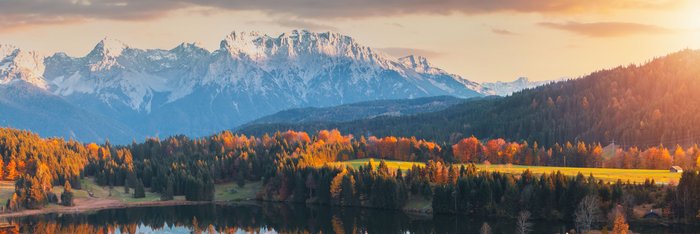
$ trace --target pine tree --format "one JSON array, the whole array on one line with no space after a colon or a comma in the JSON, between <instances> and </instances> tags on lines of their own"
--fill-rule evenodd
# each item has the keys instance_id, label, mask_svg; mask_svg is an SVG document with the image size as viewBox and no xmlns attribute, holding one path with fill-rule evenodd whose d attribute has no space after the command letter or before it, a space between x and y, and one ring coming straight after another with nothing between
<instances>
[{"instance_id":1,"label":"pine tree","mask_svg":"<svg viewBox=\"0 0 700 234\"><path fill-rule=\"evenodd\" d=\"M125 194L129 194L130 192L130 186L131 186L128 179L125 179L124 184L124 192Z\"/></svg>"},{"instance_id":2,"label":"pine tree","mask_svg":"<svg viewBox=\"0 0 700 234\"><path fill-rule=\"evenodd\" d=\"M341 194L341 205L344 206L351 206L355 205L355 189L354 187L355 181L352 175L345 175L342 180L341 185L342 189Z\"/></svg>"},{"instance_id":3,"label":"pine tree","mask_svg":"<svg viewBox=\"0 0 700 234\"><path fill-rule=\"evenodd\" d=\"M134 194L133 197L136 198L144 198L145 196L145 189L142 181L140 180L138 180L136 186L134 190Z\"/></svg>"},{"instance_id":4,"label":"pine tree","mask_svg":"<svg viewBox=\"0 0 700 234\"><path fill-rule=\"evenodd\" d=\"M167 179L165 188L162 192L160 197L161 201L173 200L174 196L174 192L173 183L171 179Z\"/></svg>"},{"instance_id":5,"label":"pine tree","mask_svg":"<svg viewBox=\"0 0 700 234\"><path fill-rule=\"evenodd\" d=\"M236 182L239 188L244 188L245 184L245 175L242 169L238 173L238 175L236 177Z\"/></svg>"}]
</instances>

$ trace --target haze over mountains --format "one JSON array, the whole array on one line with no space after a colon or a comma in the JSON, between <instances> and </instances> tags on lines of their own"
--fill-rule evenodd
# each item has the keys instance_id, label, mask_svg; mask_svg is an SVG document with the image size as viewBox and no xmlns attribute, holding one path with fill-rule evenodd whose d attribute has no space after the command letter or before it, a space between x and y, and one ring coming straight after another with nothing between
<instances>
[{"instance_id":1,"label":"haze over mountains","mask_svg":"<svg viewBox=\"0 0 700 234\"><path fill-rule=\"evenodd\" d=\"M296 30L274 37L254 32L233 32L221 41L219 50L209 51L194 44L182 44L170 50L133 48L117 40L103 39L85 57L71 57L63 53L46 55L23 48L5 45L0 46L0 124L35 131L44 136L57 136L87 141L103 141L108 138L114 143L125 143L151 136L164 136L178 134L200 136L235 127L262 116L297 107L326 107L365 101L392 99L408 99L446 95L462 98L478 97L495 94L492 89L435 67L424 57L412 56L396 59L358 43L350 37L335 33L318 33Z\"/></svg>"}]
</instances>

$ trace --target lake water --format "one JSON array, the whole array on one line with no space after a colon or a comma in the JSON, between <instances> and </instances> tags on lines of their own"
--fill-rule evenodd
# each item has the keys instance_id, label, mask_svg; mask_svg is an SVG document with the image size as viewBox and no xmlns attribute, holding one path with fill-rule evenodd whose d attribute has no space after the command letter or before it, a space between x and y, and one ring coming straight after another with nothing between
<instances>
[{"instance_id":1,"label":"lake water","mask_svg":"<svg viewBox=\"0 0 700 234\"><path fill-rule=\"evenodd\" d=\"M51 214L8 219L7 221L18 225L21 233L220 233L341 233L478 233L483 223L487 222L495 233L514 233L516 221L508 219L483 220L462 216L454 216L448 215L431 217L405 214L399 211L353 208L341 208L322 206L291 205L276 203L252 203L250 204L215 205L198 205L112 209L78 214ZM571 228L571 225L554 222L534 222L533 233L560 233ZM691 233L695 231L683 226L674 230L664 227L644 227L634 231L646 233Z\"/></svg>"}]
</instances>

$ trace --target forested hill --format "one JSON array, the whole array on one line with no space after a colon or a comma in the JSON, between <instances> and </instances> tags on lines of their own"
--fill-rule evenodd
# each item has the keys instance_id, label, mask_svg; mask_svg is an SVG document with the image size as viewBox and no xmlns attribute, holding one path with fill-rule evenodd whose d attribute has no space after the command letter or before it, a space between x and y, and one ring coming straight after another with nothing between
<instances>
[{"instance_id":1,"label":"forested hill","mask_svg":"<svg viewBox=\"0 0 700 234\"><path fill-rule=\"evenodd\" d=\"M685 50L655 59L643 65L630 65L599 71L578 79L559 82L519 92L508 97L467 102L441 111L404 117L386 117L341 123L319 123L260 125L246 127L240 132L256 134L291 129L310 131L333 128L357 135L370 134L380 136L411 136L438 141L454 141L462 137L472 135L482 138L502 137L507 139L535 141L545 145L561 142L582 140L606 144L613 141L619 144L645 146L662 144L669 145L694 143L700 141L700 92L700 50Z\"/></svg>"},{"instance_id":2,"label":"forested hill","mask_svg":"<svg viewBox=\"0 0 700 234\"><path fill-rule=\"evenodd\" d=\"M411 99L379 100L355 103L331 107L318 108L314 107L300 108L296 108L282 111L257 119L245 125L279 123L303 123L323 121L332 122L344 122L361 119L367 119L385 116L403 116L437 111L442 110L465 101L466 100L450 96L438 96L434 97L430 97Z\"/></svg>"}]
</instances>

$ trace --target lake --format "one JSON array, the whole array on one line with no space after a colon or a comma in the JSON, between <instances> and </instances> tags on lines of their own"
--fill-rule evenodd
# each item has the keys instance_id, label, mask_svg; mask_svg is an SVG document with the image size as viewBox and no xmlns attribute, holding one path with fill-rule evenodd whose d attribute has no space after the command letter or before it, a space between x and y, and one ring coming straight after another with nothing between
<instances>
[{"instance_id":1,"label":"lake","mask_svg":"<svg viewBox=\"0 0 700 234\"><path fill-rule=\"evenodd\" d=\"M513 233L515 228L515 220L505 219L477 219L464 216L442 215L433 217L417 215L411 215L398 211L356 208L343 208L323 206L289 205L280 203L250 203L246 204L217 205L213 204L157 207L141 207L103 210L77 214L50 214L8 219L4 221L18 225L21 233L222 233L366 233L478 233L483 223L487 222L495 233ZM558 233L570 229L573 225L555 222L534 222L533 233ZM691 233L694 231L686 227L678 227L674 231L664 227L637 227L634 231L646 233Z\"/></svg>"}]
</instances>

